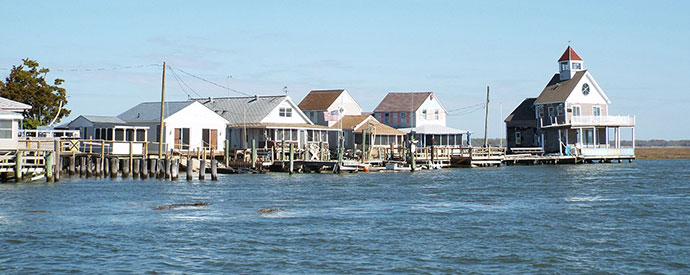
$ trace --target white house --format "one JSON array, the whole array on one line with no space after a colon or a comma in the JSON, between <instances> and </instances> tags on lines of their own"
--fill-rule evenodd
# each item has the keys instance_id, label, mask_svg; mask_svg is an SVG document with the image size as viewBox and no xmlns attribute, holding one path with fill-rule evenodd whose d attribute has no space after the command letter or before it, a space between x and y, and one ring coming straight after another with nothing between
<instances>
[{"instance_id":1,"label":"white house","mask_svg":"<svg viewBox=\"0 0 690 275\"><path fill-rule=\"evenodd\" d=\"M129 154L130 150L130 142L132 142L132 153L140 155L143 151L143 145L147 140L147 136L148 126L139 126L129 125L118 117L110 116L81 115L68 123L59 127L79 131L79 135L84 139L89 139L110 141L104 146L108 153L117 154Z\"/></svg>"},{"instance_id":2,"label":"white house","mask_svg":"<svg viewBox=\"0 0 690 275\"><path fill-rule=\"evenodd\" d=\"M624 129L629 130L634 144L635 135L634 131L635 121L635 116L610 116L608 105L612 102L589 71L585 69L583 59L569 46L558 60L559 72L555 74L537 98L524 102L505 120L507 124L507 136L508 146L512 148L522 147L539 146L547 153L572 154L579 154L585 156L634 156L634 148L622 148L621 143L621 134ZM534 136L529 142L525 142L525 137ZM580 148L579 152L574 152L576 148Z\"/></svg>"},{"instance_id":3,"label":"white house","mask_svg":"<svg viewBox=\"0 0 690 275\"><path fill-rule=\"evenodd\" d=\"M433 92L390 92L384 98L374 110L373 115L380 121L385 124L398 129L406 133L413 131L417 132L417 138L420 142L420 146L429 146L433 144L438 146L459 147L467 145L470 143L463 141L465 136L469 142L469 131L454 129L446 126L447 112Z\"/></svg>"},{"instance_id":4,"label":"white house","mask_svg":"<svg viewBox=\"0 0 690 275\"><path fill-rule=\"evenodd\" d=\"M309 118L313 123L332 127L338 120L326 121L325 119L324 112L329 112L338 111L340 116L351 115L361 115L362 109L350 94L344 89L337 90L311 90L304 99L300 102L298 106Z\"/></svg>"},{"instance_id":5,"label":"white house","mask_svg":"<svg viewBox=\"0 0 690 275\"><path fill-rule=\"evenodd\" d=\"M218 114L196 101L177 101L175 102L166 102L164 108L164 131L163 142L167 145L167 149L184 150L200 150L204 149L209 150L220 151L224 150L224 138L226 135L226 130L227 120ZM158 141L159 132L161 102L144 102L118 115L118 118L125 122L128 126L140 126L149 127L147 138L148 141L154 142Z\"/></svg>"},{"instance_id":6,"label":"white house","mask_svg":"<svg viewBox=\"0 0 690 275\"><path fill-rule=\"evenodd\" d=\"M33 108L29 105L8 99L0 97L0 150L16 150L18 147L18 130L23 117L21 113L25 110Z\"/></svg>"},{"instance_id":7,"label":"white house","mask_svg":"<svg viewBox=\"0 0 690 275\"><path fill-rule=\"evenodd\" d=\"M274 96L232 97L192 99L202 103L228 120L228 138L231 148L249 148L253 139L257 142L257 147L264 148L279 146L283 144L295 144L299 150L307 147L320 145L328 147L328 133L339 130L331 129L326 126L314 124L287 95Z\"/></svg>"}]
</instances>

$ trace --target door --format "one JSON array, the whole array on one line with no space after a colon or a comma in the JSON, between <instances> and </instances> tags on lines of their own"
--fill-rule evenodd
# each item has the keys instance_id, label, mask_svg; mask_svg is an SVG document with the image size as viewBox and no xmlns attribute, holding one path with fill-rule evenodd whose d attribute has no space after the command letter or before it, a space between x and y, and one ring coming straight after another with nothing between
<instances>
[{"instance_id":1,"label":"door","mask_svg":"<svg viewBox=\"0 0 690 275\"><path fill-rule=\"evenodd\" d=\"M203 147L208 148L212 150L216 150L217 148L217 144L218 130L216 129L202 129L202 141Z\"/></svg>"}]
</instances>

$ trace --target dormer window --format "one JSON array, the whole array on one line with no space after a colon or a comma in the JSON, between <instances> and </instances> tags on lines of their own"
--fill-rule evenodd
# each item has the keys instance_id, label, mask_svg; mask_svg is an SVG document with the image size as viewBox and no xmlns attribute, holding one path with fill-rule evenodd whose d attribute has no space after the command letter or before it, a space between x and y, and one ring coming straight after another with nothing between
<instances>
[{"instance_id":1,"label":"dormer window","mask_svg":"<svg viewBox=\"0 0 690 275\"><path fill-rule=\"evenodd\" d=\"M563 62L559 64L561 64L561 71L565 71L568 70L568 66L567 62Z\"/></svg>"}]
</instances>

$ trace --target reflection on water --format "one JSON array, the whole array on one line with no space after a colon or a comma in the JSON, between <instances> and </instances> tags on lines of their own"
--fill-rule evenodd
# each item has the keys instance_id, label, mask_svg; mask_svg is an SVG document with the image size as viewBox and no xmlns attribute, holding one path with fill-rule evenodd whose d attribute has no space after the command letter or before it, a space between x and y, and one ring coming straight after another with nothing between
<instances>
[{"instance_id":1,"label":"reflection on water","mask_svg":"<svg viewBox=\"0 0 690 275\"><path fill-rule=\"evenodd\" d=\"M67 179L55 184L0 184L0 272L7 273L117 272L236 273L337 273L341 272L526 273L620 273L635 272L683 273L688 269L690 253L686 238L690 235L689 160L663 160L613 164L506 167L495 169L449 169L416 173L304 174L228 175L214 181L97 180ZM155 210L154 206L196 203L209 202L202 206Z\"/></svg>"}]
</instances>

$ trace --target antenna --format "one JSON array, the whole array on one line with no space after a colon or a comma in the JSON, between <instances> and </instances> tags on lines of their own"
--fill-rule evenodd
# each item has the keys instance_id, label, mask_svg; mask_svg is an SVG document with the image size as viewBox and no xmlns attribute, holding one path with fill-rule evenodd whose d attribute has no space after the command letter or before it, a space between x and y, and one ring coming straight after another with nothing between
<instances>
[{"instance_id":1,"label":"antenna","mask_svg":"<svg viewBox=\"0 0 690 275\"><path fill-rule=\"evenodd\" d=\"M288 87L286 86L284 86L283 89L284 94L287 95L288 93Z\"/></svg>"}]
</instances>

